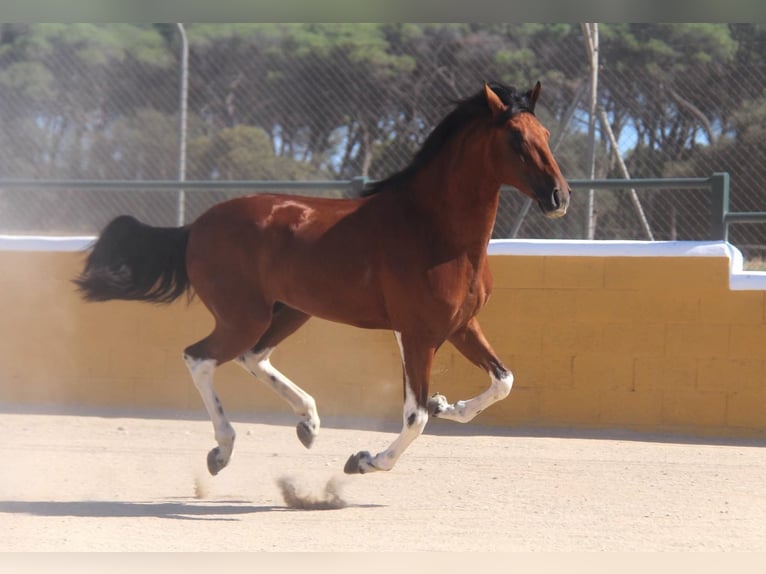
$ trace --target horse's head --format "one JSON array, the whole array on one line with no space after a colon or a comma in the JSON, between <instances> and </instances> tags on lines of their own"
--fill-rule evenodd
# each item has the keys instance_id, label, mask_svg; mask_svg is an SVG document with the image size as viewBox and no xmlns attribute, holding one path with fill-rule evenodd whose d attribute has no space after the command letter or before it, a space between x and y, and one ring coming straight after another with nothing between
<instances>
[{"instance_id":1,"label":"horse's head","mask_svg":"<svg viewBox=\"0 0 766 574\"><path fill-rule=\"evenodd\" d=\"M560 170L548 144L550 132L541 124L533 113L542 86L538 81L534 88L525 93L499 93L494 90L505 90L499 86L494 88L486 83L484 87L485 97L496 127L493 144L494 151L493 158L499 172L502 183L511 185L537 202L546 217L555 218L565 215L570 201L570 189Z\"/></svg>"}]
</instances>

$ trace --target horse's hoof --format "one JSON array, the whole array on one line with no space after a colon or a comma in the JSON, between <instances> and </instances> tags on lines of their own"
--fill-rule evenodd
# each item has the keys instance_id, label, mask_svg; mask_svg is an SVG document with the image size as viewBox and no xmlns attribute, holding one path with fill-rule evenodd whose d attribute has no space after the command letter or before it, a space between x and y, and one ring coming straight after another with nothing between
<instances>
[{"instance_id":1,"label":"horse's hoof","mask_svg":"<svg viewBox=\"0 0 766 574\"><path fill-rule=\"evenodd\" d=\"M369 452L365 451L361 451L350 456L344 467L344 473L349 474L363 474L368 470L362 463L362 461L366 462L367 466L371 466L371 456Z\"/></svg>"},{"instance_id":2,"label":"horse's hoof","mask_svg":"<svg viewBox=\"0 0 766 574\"><path fill-rule=\"evenodd\" d=\"M311 448L313 444L316 437L316 433L310 424L306 421L301 421L296 428L297 435L301 443L307 448Z\"/></svg>"},{"instance_id":3,"label":"horse's hoof","mask_svg":"<svg viewBox=\"0 0 766 574\"><path fill-rule=\"evenodd\" d=\"M440 394L435 394L428 400L427 405L429 416L436 417L445 410L448 404L446 397Z\"/></svg>"},{"instance_id":4,"label":"horse's hoof","mask_svg":"<svg viewBox=\"0 0 766 574\"><path fill-rule=\"evenodd\" d=\"M213 476L217 475L220 470L226 466L228 461L222 460L220 456L220 447L215 447L208 453L207 458L207 465L209 473Z\"/></svg>"}]
</instances>

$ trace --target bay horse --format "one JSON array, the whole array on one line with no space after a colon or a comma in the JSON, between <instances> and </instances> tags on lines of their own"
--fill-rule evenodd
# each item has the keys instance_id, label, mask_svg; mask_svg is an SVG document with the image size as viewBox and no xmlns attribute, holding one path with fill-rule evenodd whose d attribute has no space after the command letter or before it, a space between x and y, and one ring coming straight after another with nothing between
<instances>
[{"instance_id":1,"label":"bay horse","mask_svg":"<svg viewBox=\"0 0 766 574\"><path fill-rule=\"evenodd\" d=\"M503 183L512 186L536 201L545 216L555 218L566 214L571 192L548 146L549 133L533 114L541 89L540 82L526 92L494 82L459 102L433 130L406 169L372 185L366 194L349 199L260 194L221 201L185 227L152 227L124 214L111 221L98 236L75 283L85 301L128 300L168 303L185 294L198 296L216 320L211 334L184 349L183 357L213 424L217 446L209 452L206 465L213 476L229 464L236 434L213 387L216 367L232 359L279 394L299 418L296 435L305 447L311 447L321 426L314 398L274 367L269 359L275 347L313 316L362 328L393 330L400 351L403 368L403 425L399 436L384 450L374 455L364 450L350 456L343 470L349 474L389 470L424 429L429 416L465 423L510 392L514 377L494 353L475 317L490 295L492 279L486 256ZM429 396L430 372L435 353L446 340L490 377L490 386L476 397L451 403L442 395Z\"/></svg>"}]
</instances>

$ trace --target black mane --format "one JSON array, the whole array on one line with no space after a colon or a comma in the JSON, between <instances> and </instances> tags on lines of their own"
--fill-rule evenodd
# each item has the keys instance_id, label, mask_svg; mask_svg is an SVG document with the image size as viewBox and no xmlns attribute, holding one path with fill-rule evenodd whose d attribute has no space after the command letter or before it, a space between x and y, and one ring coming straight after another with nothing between
<instances>
[{"instance_id":1,"label":"black mane","mask_svg":"<svg viewBox=\"0 0 766 574\"><path fill-rule=\"evenodd\" d=\"M475 94L456 102L456 106L431 132L408 166L388 177L370 185L364 190L363 195L371 195L379 192L386 188L403 183L437 155L445 143L467 123L481 116L489 115L490 111L487 104L484 89ZM533 113L534 105L529 96L529 92L520 92L513 87L491 81L490 87L508 108L498 122L505 122L509 118L521 112Z\"/></svg>"}]
</instances>

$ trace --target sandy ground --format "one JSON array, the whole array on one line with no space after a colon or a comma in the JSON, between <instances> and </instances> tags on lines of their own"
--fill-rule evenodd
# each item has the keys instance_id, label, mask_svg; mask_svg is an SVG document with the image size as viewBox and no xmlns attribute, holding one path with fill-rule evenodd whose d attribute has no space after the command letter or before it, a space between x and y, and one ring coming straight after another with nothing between
<instances>
[{"instance_id":1,"label":"sandy ground","mask_svg":"<svg viewBox=\"0 0 766 574\"><path fill-rule=\"evenodd\" d=\"M763 444L694 442L666 437L646 437L618 433L563 436L519 431L504 433L491 429L434 421L389 473L347 476L341 472L348 455L359 450L381 451L395 436L396 427L361 430L325 426L312 450L302 448L291 425L234 420L238 436L232 463L215 478L207 475L204 457L213 444L211 423L204 419L110 417L12 413L0 415L3 460L0 466L0 551L616 551L649 550L677 551L766 550L766 451ZM299 500L316 499L332 509L293 509L280 488L280 480Z\"/></svg>"}]
</instances>

